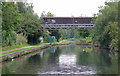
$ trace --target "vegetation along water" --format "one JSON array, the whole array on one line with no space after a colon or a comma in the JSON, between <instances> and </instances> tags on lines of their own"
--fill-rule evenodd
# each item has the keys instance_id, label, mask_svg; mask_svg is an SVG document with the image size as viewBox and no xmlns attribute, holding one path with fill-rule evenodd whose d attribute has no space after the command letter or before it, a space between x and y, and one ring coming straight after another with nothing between
<instances>
[{"instance_id":1,"label":"vegetation along water","mask_svg":"<svg viewBox=\"0 0 120 76\"><path fill-rule=\"evenodd\" d=\"M111 74L113 75L118 74L118 63L119 65L118 58L119 60L118 54L120 46L120 36L119 25L120 19L119 14L120 8L120 2L116 0L110 1L106 1L104 6L99 7L99 12L93 15L91 22L88 24L94 24L94 28L92 29L74 29L74 30L70 28L69 29L65 29L53 30L45 29L45 24L49 24L51 23L49 22L55 22L51 24L54 25L56 21L48 19L46 23L45 22L43 18L46 17L55 18L55 14L48 12L43 11L40 17L34 12L33 7L34 7L32 3L22 2L18 2L14 1L10 2L8 0L5 2L0 2L0 24L0 31L2 34L0 33L0 50L1 50L0 54L0 58L1 58L5 57L5 61L0 61L2 65L0 70L0 74L2 75L9 74L89 74L93 75L98 74L101 76L101 74ZM41 47L45 47L44 49L40 49ZM77 21L75 21L74 24L77 24ZM62 46L58 46L58 44L60 45ZM74 20L74 17L70 17L73 18Z\"/></svg>"}]
</instances>

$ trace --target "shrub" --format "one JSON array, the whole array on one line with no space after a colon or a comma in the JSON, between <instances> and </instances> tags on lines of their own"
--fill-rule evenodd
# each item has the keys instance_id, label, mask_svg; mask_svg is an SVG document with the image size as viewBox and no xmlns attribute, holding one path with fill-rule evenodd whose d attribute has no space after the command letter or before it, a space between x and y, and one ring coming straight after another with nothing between
<instances>
[{"instance_id":1,"label":"shrub","mask_svg":"<svg viewBox=\"0 0 120 76\"><path fill-rule=\"evenodd\" d=\"M92 43L92 40L86 40L86 43Z\"/></svg>"},{"instance_id":2,"label":"shrub","mask_svg":"<svg viewBox=\"0 0 120 76\"><path fill-rule=\"evenodd\" d=\"M3 48L5 46L11 46L15 44L16 44L17 39L17 35L15 31L10 31L8 32L4 30L2 32L2 44Z\"/></svg>"},{"instance_id":3,"label":"shrub","mask_svg":"<svg viewBox=\"0 0 120 76\"><path fill-rule=\"evenodd\" d=\"M76 39L76 43L86 43L86 40L84 39L79 38L81 39L77 40Z\"/></svg>"},{"instance_id":4,"label":"shrub","mask_svg":"<svg viewBox=\"0 0 120 76\"><path fill-rule=\"evenodd\" d=\"M92 37L87 37L84 39L88 40L92 40Z\"/></svg>"},{"instance_id":5,"label":"shrub","mask_svg":"<svg viewBox=\"0 0 120 76\"><path fill-rule=\"evenodd\" d=\"M20 45L27 44L27 38L24 36L23 36L22 32L21 34L17 34L17 44Z\"/></svg>"}]
</instances>

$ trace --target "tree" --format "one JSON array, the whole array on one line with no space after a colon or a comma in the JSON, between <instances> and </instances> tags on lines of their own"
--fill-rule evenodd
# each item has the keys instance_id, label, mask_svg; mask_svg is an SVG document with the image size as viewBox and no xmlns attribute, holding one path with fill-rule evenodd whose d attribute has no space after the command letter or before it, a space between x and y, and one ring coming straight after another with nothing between
<instances>
[{"instance_id":1,"label":"tree","mask_svg":"<svg viewBox=\"0 0 120 76\"><path fill-rule=\"evenodd\" d=\"M55 15L53 14L50 12L49 12L45 15L48 17L53 17Z\"/></svg>"},{"instance_id":2,"label":"tree","mask_svg":"<svg viewBox=\"0 0 120 76\"><path fill-rule=\"evenodd\" d=\"M0 7L0 49L2 45L2 6L1 6ZM2 4L1 2L0 5L3 5Z\"/></svg>"},{"instance_id":3,"label":"tree","mask_svg":"<svg viewBox=\"0 0 120 76\"><path fill-rule=\"evenodd\" d=\"M28 43L31 44L36 44L40 42L39 39L39 38L41 35L43 31L43 29L40 23L40 20L37 14L34 13L32 4L29 4L27 5L23 3L19 3L17 4L19 8L19 12L23 14L23 19L21 23L16 30L18 34L19 33L23 33L26 37L27 35Z\"/></svg>"},{"instance_id":4,"label":"tree","mask_svg":"<svg viewBox=\"0 0 120 76\"><path fill-rule=\"evenodd\" d=\"M109 23L105 28L105 30L109 30L109 34L112 39L110 44L111 46L110 45L111 49L118 50L118 45L117 47L118 43L118 38L119 40L118 33L118 25L117 27L118 23L119 22L113 22L115 23L110 22Z\"/></svg>"},{"instance_id":5,"label":"tree","mask_svg":"<svg viewBox=\"0 0 120 76\"><path fill-rule=\"evenodd\" d=\"M78 30L79 35L78 33L78 35L83 38L88 37L90 35L89 30Z\"/></svg>"},{"instance_id":6,"label":"tree","mask_svg":"<svg viewBox=\"0 0 120 76\"><path fill-rule=\"evenodd\" d=\"M58 42L61 36L60 32L58 31L60 30L49 30L52 34L53 37L54 35L57 40Z\"/></svg>"},{"instance_id":7,"label":"tree","mask_svg":"<svg viewBox=\"0 0 120 76\"><path fill-rule=\"evenodd\" d=\"M18 9L16 5L15 6L14 2L3 2L2 5L2 42L3 46L10 46L16 44L17 36L16 32L15 31L16 28L20 23L22 19L22 14L18 13L17 10Z\"/></svg>"},{"instance_id":8,"label":"tree","mask_svg":"<svg viewBox=\"0 0 120 76\"><path fill-rule=\"evenodd\" d=\"M47 12L47 14L44 10L41 14L41 17L51 17L56 16L50 12Z\"/></svg>"},{"instance_id":9,"label":"tree","mask_svg":"<svg viewBox=\"0 0 120 76\"><path fill-rule=\"evenodd\" d=\"M107 6L101 7L100 6L101 10L100 8L98 15L97 13L97 17L95 21L94 36L94 40L99 42L101 46L101 47L108 48L111 43L111 42L113 39L114 38L110 36L110 31L112 30L108 29L110 30L106 29L105 28L109 25L110 21L113 25L115 23L113 22L118 22L118 2L105 2L105 5Z\"/></svg>"},{"instance_id":10,"label":"tree","mask_svg":"<svg viewBox=\"0 0 120 76\"><path fill-rule=\"evenodd\" d=\"M67 39L74 38L78 38L79 36L78 37L79 34L77 30L68 29L70 30L66 29L62 29L60 30L61 38L62 39Z\"/></svg>"},{"instance_id":11,"label":"tree","mask_svg":"<svg viewBox=\"0 0 120 76\"><path fill-rule=\"evenodd\" d=\"M17 10L18 9L16 5L15 6L14 2L3 2L2 7L2 14L3 12L2 17L2 22L3 20L2 25L2 30L7 30L8 31L13 30L11 31L16 30L14 29L18 26L16 25L19 25L22 19L22 14L18 13Z\"/></svg>"},{"instance_id":12,"label":"tree","mask_svg":"<svg viewBox=\"0 0 120 76\"><path fill-rule=\"evenodd\" d=\"M18 12L23 14L24 15L27 9L25 5L27 5L25 3L21 2L17 2L17 4L16 4L18 7Z\"/></svg>"}]
</instances>

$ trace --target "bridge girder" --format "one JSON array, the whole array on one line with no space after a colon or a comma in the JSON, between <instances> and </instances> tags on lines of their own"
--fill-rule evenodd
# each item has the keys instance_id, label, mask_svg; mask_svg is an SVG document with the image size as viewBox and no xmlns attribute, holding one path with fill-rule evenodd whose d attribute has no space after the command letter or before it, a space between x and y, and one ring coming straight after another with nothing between
<instances>
[{"instance_id":1,"label":"bridge girder","mask_svg":"<svg viewBox=\"0 0 120 76\"><path fill-rule=\"evenodd\" d=\"M44 28L47 29L52 30L65 29L93 29L94 28L94 24L45 24Z\"/></svg>"}]
</instances>

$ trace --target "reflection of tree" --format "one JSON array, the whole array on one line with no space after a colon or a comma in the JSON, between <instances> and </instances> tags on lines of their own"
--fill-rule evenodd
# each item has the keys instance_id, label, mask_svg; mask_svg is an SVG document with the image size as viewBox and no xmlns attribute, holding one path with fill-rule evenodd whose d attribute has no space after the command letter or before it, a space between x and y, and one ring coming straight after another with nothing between
<instances>
[{"instance_id":1,"label":"reflection of tree","mask_svg":"<svg viewBox=\"0 0 120 76\"><path fill-rule=\"evenodd\" d=\"M84 52L86 51L82 52L82 51L77 54L77 64L80 65L89 65L87 66L92 65L96 68L97 73L98 73L102 74L100 73L105 74L113 74L118 72L117 69L118 71L117 67L118 69L117 59L115 59L115 56L110 56L110 54L109 50L105 49L99 49L99 50L95 52L93 51L92 51L88 53Z\"/></svg>"},{"instance_id":2,"label":"reflection of tree","mask_svg":"<svg viewBox=\"0 0 120 76\"><path fill-rule=\"evenodd\" d=\"M100 65L105 66L110 66L111 64L111 58L109 56L109 50L105 49L100 49L100 56L99 57L100 61Z\"/></svg>"},{"instance_id":3,"label":"reflection of tree","mask_svg":"<svg viewBox=\"0 0 120 76\"><path fill-rule=\"evenodd\" d=\"M15 70L15 74L36 74L39 70L39 73L42 69L44 65L43 66L44 62L43 57L42 59L39 53L38 54L31 56L24 60L22 57L21 60L14 62L13 61L13 65L12 63L9 68L8 66L6 67L10 69L10 72L14 73L12 71L12 68L14 72ZM7 75L9 73L8 71ZM47 57L46 58L47 60Z\"/></svg>"},{"instance_id":4,"label":"reflection of tree","mask_svg":"<svg viewBox=\"0 0 120 76\"><path fill-rule=\"evenodd\" d=\"M111 62L111 58L109 56L109 50L105 49L99 49L100 54L99 55L98 57L99 61L97 65L98 66L97 69L100 70L101 73L108 73L111 68L110 68L112 63Z\"/></svg>"},{"instance_id":5,"label":"reflection of tree","mask_svg":"<svg viewBox=\"0 0 120 76\"><path fill-rule=\"evenodd\" d=\"M75 50L75 45L70 45L70 47L69 47L72 52Z\"/></svg>"},{"instance_id":6,"label":"reflection of tree","mask_svg":"<svg viewBox=\"0 0 120 76\"><path fill-rule=\"evenodd\" d=\"M32 64L32 63L36 64L40 63L41 60L40 55L41 54L36 54L36 55L29 57L28 62L28 63Z\"/></svg>"},{"instance_id":7,"label":"reflection of tree","mask_svg":"<svg viewBox=\"0 0 120 76\"><path fill-rule=\"evenodd\" d=\"M107 49L100 49L99 52L100 52L99 57L99 61L97 65L97 70L101 71L98 73L107 74L105 73L109 74L113 74L118 73L118 67L117 58L116 60L114 55L112 56L110 56L110 51Z\"/></svg>"},{"instance_id":8,"label":"reflection of tree","mask_svg":"<svg viewBox=\"0 0 120 76\"><path fill-rule=\"evenodd\" d=\"M52 67L58 67L58 64L57 64L59 60L58 61L59 57L60 53L61 55L61 51L59 47L58 46L54 53L50 53L48 59L47 63L48 63L46 66L46 70L51 70L52 68L55 69Z\"/></svg>"},{"instance_id":9,"label":"reflection of tree","mask_svg":"<svg viewBox=\"0 0 120 76\"><path fill-rule=\"evenodd\" d=\"M18 67L20 68L16 71L19 73L27 74L25 73L29 74L33 74L36 73L38 69L37 70L38 66L40 69L41 65L41 61L40 54L35 54L37 55L34 55L30 57L25 61L24 60L25 63L21 66L23 67Z\"/></svg>"},{"instance_id":10,"label":"reflection of tree","mask_svg":"<svg viewBox=\"0 0 120 76\"><path fill-rule=\"evenodd\" d=\"M96 76L120 76L117 74L99 74Z\"/></svg>"},{"instance_id":11,"label":"reflection of tree","mask_svg":"<svg viewBox=\"0 0 120 76\"><path fill-rule=\"evenodd\" d=\"M79 52L77 56L77 63L80 65L88 65L88 63L89 59L88 61L89 54L85 51L81 51L83 52Z\"/></svg>"},{"instance_id":12,"label":"reflection of tree","mask_svg":"<svg viewBox=\"0 0 120 76\"><path fill-rule=\"evenodd\" d=\"M42 72L44 71L50 67L52 67L49 65L54 64L56 64L57 60L57 58L59 55L61 51L60 52L59 48L57 48L54 54L53 51L51 54L49 51L45 51L43 54L43 55L41 59L40 53L39 53L28 58L25 64L22 65L22 67L20 67L20 70L24 70L22 73L26 72L24 73L31 73L29 74L33 73L32 74L39 72L37 71ZM53 50L56 48L51 49Z\"/></svg>"},{"instance_id":13,"label":"reflection of tree","mask_svg":"<svg viewBox=\"0 0 120 76\"><path fill-rule=\"evenodd\" d=\"M62 52L62 53L67 54L72 54L77 52L75 47L77 47L75 45L71 45L69 46L64 46L60 47Z\"/></svg>"},{"instance_id":14,"label":"reflection of tree","mask_svg":"<svg viewBox=\"0 0 120 76\"><path fill-rule=\"evenodd\" d=\"M14 73L11 69L10 67L6 66L3 68L2 69L2 73L5 74L14 74Z\"/></svg>"},{"instance_id":15,"label":"reflection of tree","mask_svg":"<svg viewBox=\"0 0 120 76\"><path fill-rule=\"evenodd\" d=\"M90 52L92 51L92 47L87 47L86 46L85 51L89 53Z\"/></svg>"},{"instance_id":16,"label":"reflection of tree","mask_svg":"<svg viewBox=\"0 0 120 76\"><path fill-rule=\"evenodd\" d=\"M18 72L17 71L21 69L24 63L25 64L26 63L25 59L26 61L26 58L19 58L19 59L12 62L11 61L5 62L8 64L3 66L2 67L2 74L18 74Z\"/></svg>"},{"instance_id":17,"label":"reflection of tree","mask_svg":"<svg viewBox=\"0 0 120 76\"><path fill-rule=\"evenodd\" d=\"M61 52L60 48L58 46L54 53L50 53L49 55L48 62L52 63L50 62L54 63L52 62L56 63L58 58L59 58L59 56Z\"/></svg>"}]
</instances>

